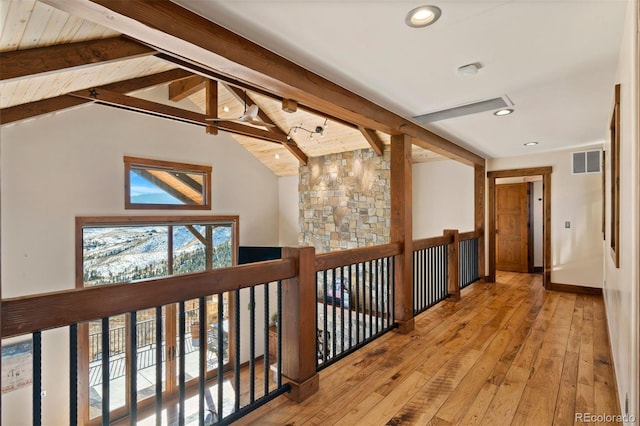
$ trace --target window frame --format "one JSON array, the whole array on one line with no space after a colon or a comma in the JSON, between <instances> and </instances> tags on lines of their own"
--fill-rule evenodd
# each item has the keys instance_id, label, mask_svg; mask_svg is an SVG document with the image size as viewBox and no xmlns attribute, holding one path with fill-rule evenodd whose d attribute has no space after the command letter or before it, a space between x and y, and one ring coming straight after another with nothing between
<instances>
[{"instance_id":1,"label":"window frame","mask_svg":"<svg viewBox=\"0 0 640 426\"><path fill-rule=\"evenodd\" d=\"M137 157L123 156L124 168L124 192L125 210L145 209L194 210L211 210L211 181L212 167L208 166L141 158ZM167 171L199 173L204 174L204 179L202 191L203 200L203 204L169 204L159 203L151 204L131 202L131 189L130 174L132 166L138 166L159 169L166 169Z\"/></svg>"},{"instance_id":2,"label":"window frame","mask_svg":"<svg viewBox=\"0 0 640 426\"><path fill-rule=\"evenodd\" d=\"M233 266L237 266L239 241L239 215L181 215L179 216L78 216L75 220L75 265L76 273L75 282L76 288L84 288L84 277L83 228L88 227L160 226L170 226L230 224L232 229L231 262ZM78 384L81 389L89 387L89 327L87 322L78 325ZM78 403L78 416L86 424L100 424L101 417L90 418L88 392L81 392ZM235 322L235 316L239 314L235 310L235 295L230 294L228 303L229 307L229 340L235 339L236 330L232 327ZM124 406L110 411L114 419L126 419L129 414L128 397ZM138 403L139 412L147 411L153 407L154 401L149 399ZM229 353L229 362L225 365L224 370L232 369L235 358L234 347L231 345ZM206 372L206 379L208 380L217 374L217 369ZM173 396L165 390L162 395L163 399ZM126 349L126 363L128 366L129 349ZM172 259L167 251L167 262Z\"/></svg>"}]
</instances>

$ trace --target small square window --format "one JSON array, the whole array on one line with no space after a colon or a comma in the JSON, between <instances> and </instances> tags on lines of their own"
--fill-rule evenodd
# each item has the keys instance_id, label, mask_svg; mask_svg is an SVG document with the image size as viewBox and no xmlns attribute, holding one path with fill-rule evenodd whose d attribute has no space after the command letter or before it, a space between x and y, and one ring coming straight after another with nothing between
<instances>
[{"instance_id":1,"label":"small square window","mask_svg":"<svg viewBox=\"0 0 640 426\"><path fill-rule=\"evenodd\" d=\"M211 187L211 168L212 167L130 157L124 157L125 171L125 209L174 209L197 210L210 209Z\"/></svg>"}]
</instances>

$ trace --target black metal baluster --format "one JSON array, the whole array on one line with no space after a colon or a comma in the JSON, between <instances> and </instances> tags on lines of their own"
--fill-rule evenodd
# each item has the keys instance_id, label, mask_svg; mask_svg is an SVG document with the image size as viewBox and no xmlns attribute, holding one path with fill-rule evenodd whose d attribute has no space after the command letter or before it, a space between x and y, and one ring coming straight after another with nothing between
<instances>
[{"instance_id":1,"label":"black metal baluster","mask_svg":"<svg viewBox=\"0 0 640 426\"><path fill-rule=\"evenodd\" d=\"M179 304L179 326L178 324L179 332L179 375L179 415L178 422L179 426L183 426L185 423L185 407L186 387L185 383L186 379L185 362L185 324L186 320L185 307L185 302L181 301Z\"/></svg>"},{"instance_id":2,"label":"black metal baluster","mask_svg":"<svg viewBox=\"0 0 640 426\"><path fill-rule=\"evenodd\" d=\"M327 304L328 302L327 295L328 289L327 274L327 270L323 270L323 285L324 289L323 308L324 311L322 337L323 340L322 355L323 364L327 362L328 356L329 343L328 336L328 308Z\"/></svg>"},{"instance_id":3,"label":"black metal baluster","mask_svg":"<svg viewBox=\"0 0 640 426\"><path fill-rule=\"evenodd\" d=\"M344 322L345 316L345 308L346 304L344 298L344 267L340 267L340 284L339 288L340 306L340 314L341 322L340 326L341 334L341 353L345 353L345 320Z\"/></svg>"},{"instance_id":4,"label":"black metal baluster","mask_svg":"<svg viewBox=\"0 0 640 426\"><path fill-rule=\"evenodd\" d=\"M334 358L337 357L337 335L336 331L337 329L336 325L337 320L336 303L336 279L337 277L336 270L334 267L331 274L331 282L330 284L332 288L332 350L333 348L332 354Z\"/></svg>"},{"instance_id":5,"label":"black metal baluster","mask_svg":"<svg viewBox=\"0 0 640 426\"><path fill-rule=\"evenodd\" d=\"M129 370L130 374L129 381L129 396L130 418L130 425L137 425L137 374L138 370L137 365L137 352L138 342L136 329L137 329L137 312L130 312L129 333Z\"/></svg>"},{"instance_id":6,"label":"black metal baluster","mask_svg":"<svg viewBox=\"0 0 640 426\"><path fill-rule=\"evenodd\" d=\"M368 261L369 273L369 329L367 335L367 340L373 336L373 292L374 270L372 261Z\"/></svg>"},{"instance_id":7,"label":"black metal baluster","mask_svg":"<svg viewBox=\"0 0 640 426\"><path fill-rule=\"evenodd\" d=\"M417 273L418 267L417 251L412 252L412 290L413 306L412 306L414 314L417 312L417 304L419 289L419 282L420 278Z\"/></svg>"},{"instance_id":8,"label":"black metal baluster","mask_svg":"<svg viewBox=\"0 0 640 426\"><path fill-rule=\"evenodd\" d=\"M391 323L395 323L395 284L396 286L395 277L395 255L392 259L391 266L392 287L391 296L391 310L392 314Z\"/></svg>"},{"instance_id":9,"label":"black metal baluster","mask_svg":"<svg viewBox=\"0 0 640 426\"><path fill-rule=\"evenodd\" d=\"M356 344L360 344L360 331L361 323L360 319L361 317L360 312L363 312L365 310L360 308L360 296L359 298L360 290L360 269L361 263L359 263L355 265L356 267L356 273L355 277L356 281L355 294L356 323Z\"/></svg>"},{"instance_id":10,"label":"black metal baluster","mask_svg":"<svg viewBox=\"0 0 640 426\"><path fill-rule=\"evenodd\" d=\"M234 370L235 396L234 413L240 410L240 399L239 397L241 393L240 383L240 290L235 290L234 305L234 325L235 323L234 332Z\"/></svg>"},{"instance_id":11,"label":"black metal baluster","mask_svg":"<svg viewBox=\"0 0 640 426\"><path fill-rule=\"evenodd\" d=\"M218 323L217 354L218 359L217 378L218 389L217 408L217 414L220 421L223 417L223 411L224 389L223 381L224 343L224 307L223 293L221 293L217 295L218 299L218 312L217 319ZM252 302L252 313L254 310L255 304ZM255 287L251 287L252 291Z\"/></svg>"},{"instance_id":12,"label":"black metal baluster","mask_svg":"<svg viewBox=\"0 0 640 426\"><path fill-rule=\"evenodd\" d=\"M390 321L391 317L390 298L391 286L390 265L392 261L392 257L386 257L386 269L387 273L386 282L386 293L385 297L386 303L386 311L385 309L386 317L386 328L388 328L392 325Z\"/></svg>"},{"instance_id":13,"label":"black metal baluster","mask_svg":"<svg viewBox=\"0 0 640 426\"><path fill-rule=\"evenodd\" d=\"M417 306L418 310L422 311L427 303L428 293L427 294L428 286L428 277L425 272L426 264L426 250L420 250L417 254L418 259L420 264L418 273L420 278L420 295L417 301Z\"/></svg>"},{"instance_id":14,"label":"black metal baluster","mask_svg":"<svg viewBox=\"0 0 640 426\"><path fill-rule=\"evenodd\" d=\"M250 357L249 361L250 375L250 391L249 400L252 404L255 400L255 287L250 287L250 332Z\"/></svg>"},{"instance_id":15,"label":"black metal baluster","mask_svg":"<svg viewBox=\"0 0 640 426\"><path fill-rule=\"evenodd\" d=\"M349 349L353 348L353 332L352 328L353 328L352 324L353 319L352 314L353 309L351 297L352 293L352 281L351 279L353 275L352 272L353 265L349 265L348 268L348 306L349 336Z\"/></svg>"},{"instance_id":16,"label":"black metal baluster","mask_svg":"<svg viewBox=\"0 0 640 426\"><path fill-rule=\"evenodd\" d=\"M163 337L162 316L162 306L157 306L155 313L155 340L156 344L155 353L156 364L155 373L156 378L155 389L155 399L156 425L158 426L162 425L162 384L163 378L162 374L163 356L164 352L162 342Z\"/></svg>"},{"instance_id":17,"label":"black metal baluster","mask_svg":"<svg viewBox=\"0 0 640 426\"><path fill-rule=\"evenodd\" d=\"M38 426L42 424L42 409L41 405L42 391L42 352L41 331L32 333L32 349L33 353L32 362L32 420L34 426Z\"/></svg>"},{"instance_id":18,"label":"black metal baluster","mask_svg":"<svg viewBox=\"0 0 640 426\"><path fill-rule=\"evenodd\" d=\"M110 353L109 318L103 318L101 321L101 339L102 349L101 359L102 371L102 424L109 425L110 406L109 399L110 395L109 384L109 359Z\"/></svg>"},{"instance_id":19,"label":"black metal baluster","mask_svg":"<svg viewBox=\"0 0 640 426\"><path fill-rule=\"evenodd\" d=\"M207 319L206 310L206 301L204 297L200 297L199 300L199 348L199 381L198 402L199 406L198 417L199 426L204 426L205 420L205 395L206 373L207 336L206 323Z\"/></svg>"},{"instance_id":20,"label":"black metal baluster","mask_svg":"<svg viewBox=\"0 0 640 426\"><path fill-rule=\"evenodd\" d=\"M281 331L282 327L280 322L280 325L277 329L277 386L279 390L282 386L282 335ZM282 315L282 281L278 281L277 296L277 312L279 321L281 321Z\"/></svg>"},{"instance_id":21,"label":"black metal baluster","mask_svg":"<svg viewBox=\"0 0 640 426\"><path fill-rule=\"evenodd\" d=\"M70 417L70 426L75 426L78 422L78 411L77 407L78 395L78 355L77 332L77 324L71 324L69 328L70 338L69 350L70 364L70 373L69 377L70 391L69 407Z\"/></svg>"},{"instance_id":22,"label":"black metal baluster","mask_svg":"<svg viewBox=\"0 0 640 426\"><path fill-rule=\"evenodd\" d=\"M269 338L269 322L270 318L269 293L269 283L265 283L264 286L264 343L264 354L263 358L264 362L264 395L267 395L269 392L269 373L270 369Z\"/></svg>"}]
</instances>

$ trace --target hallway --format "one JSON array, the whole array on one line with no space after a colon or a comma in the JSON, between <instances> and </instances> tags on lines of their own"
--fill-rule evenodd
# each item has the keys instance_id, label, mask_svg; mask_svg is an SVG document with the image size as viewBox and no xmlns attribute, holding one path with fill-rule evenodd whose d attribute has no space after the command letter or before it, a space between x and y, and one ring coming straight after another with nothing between
<instances>
[{"instance_id":1,"label":"hallway","mask_svg":"<svg viewBox=\"0 0 640 426\"><path fill-rule=\"evenodd\" d=\"M241 420L238 424L287 425L315 424L320 425L449 424L518 425L573 425L578 413L619 415L602 297L544 291L539 275L498 272L496 284L474 284L463 290L461 302L445 301L417 317L415 330L409 335L389 333L320 373L320 391L299 406L282 396Z\"/></svg>"}]
</instances>

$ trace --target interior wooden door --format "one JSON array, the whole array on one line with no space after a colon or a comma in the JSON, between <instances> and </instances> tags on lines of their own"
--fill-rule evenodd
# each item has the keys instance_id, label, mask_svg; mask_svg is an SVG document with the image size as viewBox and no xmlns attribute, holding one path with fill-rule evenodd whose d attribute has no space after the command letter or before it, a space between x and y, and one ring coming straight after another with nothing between
<instances>
[{"instance_id":1,"label":"interior wooden door","mask_svg":"<svg viewBox=\"0 0 640 426\"><path fill-rule=\"evenodd\" d=\"M532 236L531 205L532 183L517 183L496 185L496 266L498 270L518 272L532 272Z\"/></svg>"}]
</instances>

